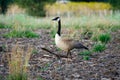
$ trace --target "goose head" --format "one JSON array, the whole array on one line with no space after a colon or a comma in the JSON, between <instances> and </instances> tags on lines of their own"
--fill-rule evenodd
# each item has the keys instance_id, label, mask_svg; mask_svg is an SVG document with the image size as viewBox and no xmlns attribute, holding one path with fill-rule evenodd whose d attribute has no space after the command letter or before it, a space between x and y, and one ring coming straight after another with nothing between
<instances>
[{"instance_id":1,"label":"goose head","mask_svg":"<svg viewBox=\"0 0 120 80\"><path fill-rule=\"evenodd\" d=\"M56 17L51 20L55 21L60 21L60 17Z\"/></svg>"}]
</instances>

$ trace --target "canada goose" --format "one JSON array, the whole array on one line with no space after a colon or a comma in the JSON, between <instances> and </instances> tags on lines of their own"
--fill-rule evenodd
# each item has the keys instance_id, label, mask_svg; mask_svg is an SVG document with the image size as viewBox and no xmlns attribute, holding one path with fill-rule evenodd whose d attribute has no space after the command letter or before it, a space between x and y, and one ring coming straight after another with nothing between
<instances>
[{"instance_id":1,"label":"canada goose","mask_svg":"<svg viewBox=\"0 0 120 80\"><path fill-rule=\"evenodd\" d=\"M56 21L58 21L58 28L57 32L55 36L55 42L56 46L62 50L66 51L67 53L67 58L69 54L71 58L72 58L70 50L75 49L83 49L81 48L88 50L89 50L89 49L80 43L76 41L74 41L70 39L63 39L61 36L61 21L60 17L55 17L55 18L51 20Z\"/></svg>"}]
</instances>

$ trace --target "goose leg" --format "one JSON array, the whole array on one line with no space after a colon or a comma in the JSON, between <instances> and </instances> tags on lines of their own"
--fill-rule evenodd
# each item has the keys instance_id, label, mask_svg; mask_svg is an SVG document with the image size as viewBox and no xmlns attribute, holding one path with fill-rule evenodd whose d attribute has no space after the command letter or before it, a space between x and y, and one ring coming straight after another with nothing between
<instances>
[{"instance_id":1,"label":"goose leg","mask_svg":"<svg viewBox=\"0 0 120 80\"><path fill-rule=\"evenodd\" d=\"M67 59L69 55L69 50L67 53Z\"/></svg>"},{"instance_id":2,"label":"goose leg","mask_svg":"<svg viewBox=\"0 0 120 80\"><path fill-rule=\"evenodd\" d=\"M72 59L72 55L70 51L67 52L67 58L70 54L70 58Z\"/></svg>"},{"instance_id":3,"label":"goose leg","mask_svg":"<svg viewBox=\"0 0 120 80\"><path fill-rule=\"evenodd\" d=\"M72 55L71 52L69 52L70 56L71 60L72 59Z\"/></svg>"}]
</instances>

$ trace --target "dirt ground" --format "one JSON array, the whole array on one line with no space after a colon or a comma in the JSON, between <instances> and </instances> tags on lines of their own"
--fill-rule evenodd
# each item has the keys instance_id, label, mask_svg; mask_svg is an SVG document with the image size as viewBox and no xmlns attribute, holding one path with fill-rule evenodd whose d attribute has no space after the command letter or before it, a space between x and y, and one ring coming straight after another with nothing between
<instances>
[{"instance_id":1,"label":"dirt ground","mask_svg":"<svg viewBox=\"0 0 120 80\"><path fill-rule=\"evenodd\" d=\"M40 36L40 38L13 38L9 39L2 37L2 33L3 34L9 31L10 30L4 29L0 29L0 46L5 45L7 45L7 49L5 50L1 50L0 53L0 75L1 79L0 80L4 80L5 76L9 73L8 70L7 62L5 58L3 55L11 51L11 48L17 43L26 47L29 45L32 45L38 51L34 54L32 54L29 64L30 64L29 70L28 75L29 73L29 79L32 80L41 80L40 77L44 79L42 80L120 80L120 30L112 33L112 39L107 45L107 49L104 51L100 53L92 53L91 57L90 55L90 60L83 60L81 55L78 54L83 50L72 50L72 59L69 59L63 58L59 60L53 55L41 49L41 47L44 47L56 53L57 54L62 54L66 55L67 54L63 51L57 49L54 43L54 38L51 38L50 35L50 31L45 29L40 29L36 31ZM81 43L86 44L88 44L88 47L91 48L92 44L93 43L89 41L91 40L85 40Z\"/></svg>"}]
</instances>

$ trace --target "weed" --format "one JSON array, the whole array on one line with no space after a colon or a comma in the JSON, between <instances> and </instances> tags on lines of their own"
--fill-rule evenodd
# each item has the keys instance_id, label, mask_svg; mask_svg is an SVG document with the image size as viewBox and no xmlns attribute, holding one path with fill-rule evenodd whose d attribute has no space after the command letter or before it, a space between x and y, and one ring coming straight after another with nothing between
<instances>
[{"instance_id":1,"label":"weed","mask_svg":"<svg viewBox=\"0 0 120 80\"><path fill-rule=\"evenodd\" d=\"M57 51L61 51L61 49L59 48L57 48Z\"/></svg>"},{"instance_id":2,"label":"weed","mask_svg":"<svg viewBox=\"0 0 120 80\"><path fill-rule=\"evenodd\" d=\"M0 28L11 28L12 26L11 25L7 25L3 23L0 23Z\"/></svg>"},{"instance_id":3,"label":"weed","mask_svg":"<svg viewBox=\"0 0 120 80\"><path fill-rule=\"evenodd\" d=\"M18 73L16 74L10 74L7 78L7 80L27 80L27 76L26 73Z\"/></svg>"},{"instance_id":4,"label":"weed","mask_svg":"<svg viewBox=\"0 0 120 80\"><path fill-rule=\"evenodd\" d=\"M25 38L23 37L30 38L38 38L39 36L39 35L29 30L20 31L14 30L12 30L12 31L4 35L3 36L7 38Z\"/></svg>"},{"instance_id":5,"label":"weed","mask_svg":"<svg viewBox=\"0 0 120 80\"><path fill-rule=\"evenodd\" d=\"M84 51L79 53L81 54L79 55L87 56L91 55L92 52L90 51Z\"/></svg>"},{"instance_id":6,"label":"weed","mask_svg":"<svg viewBox=\"0 0 120 80\"><path fill-rule=\"evenodd\" d=\"M45 80L43 78L39 77L38 76L37 80Z\"/></svg>"},{"instance_id":7,"label":"weed","mask_svg":"<svg viewBox=\"0 0 120 80\"><path fill-rule=\"evenodd\" d=\"M83 56L83 60L89 60L90 58L90 56Z\"/></svg>"},{"instance_id":8,"label":"weed","mask_svg":"<svg viewBox=\"0 0 120 80\"><path fill-rule=\"evenodd\" d=\"M55 30L51 30L50 34L52 38L55 38L56 31Z\"/></svg>"},{"instance_id":9,"label":"weed","mask_svg":"<svg viewBox=\"0 0 120 80\"><path fill-rule=\"evenodd\" d=\"M33 49L32 54L38 54L38 50L37 49Z\"/></svg>"},{"instance_id":10,"label":"weed","mask_svg":"<svg viewBox=\"0 0 120 80\"><path fill-rule=\"evenodd\" d=\"M108 43L111 39L111 38L110 34L106 33L102 33L104 34L100 34L98 37L98 40L102 42L103 43Z\"/></svg>"},{"instance_id":11,"label":"weed","mask_svg":"<svg viewBox=\"0 0 120 80\"><path fill-rule=\"evenodd\" d=\"M7 80L27 80L27 74L29 63L28 65L30 57L32 52L32 48L30 47L29 46L27 51L25 51L21 48L17 45L19 44L16 44L16 46L12 48L12 53L11 51L10 55L7 56L8 62L9 72L9 76L8 74Z\"/></svg>"},{"instance_id":12,"label":"weed","mask_svg":"<svg viewBox=\"0 0 120 80\"><path fill-rule=\"evenodd\" d=\"M81 54L79 55L82 55L84 61L85 60L89 60L90 58L90 56L92 52L90 51L84 51L79 53Z\"/></svg>"},{"instance_id":13,"label":"weed","mask_svg":"<svg viewBox=\"0 0 120 80\"><path fill-rule=\"evenodd\" d=\"M120 25L116 25L115 27L114 24L111 28L111 31L115 32L116 31L120 29Z\"/></svg>"},{"instance_id":14,"label":"weed","mask_svg":"<svg viewBox=\"0 0 120 80\"><path fill-rule=\"evenodd\" d=\"M98 43L94 45L93 50L93 51L97 52L101 52L105 50L106 49L105 44Z\"/></svg>"},{"instance_id":15,"label":"weed","mask_svg":"<svg viewBox=\"0 0 120 80\"><path fill-rule=\"evenodd\" d=\"M93 32L87 29L85 30L84 30L82 34L84 37L85 38L91 39L90 38L92 37L93 33Z\"/></svg>"}]
</instances>

